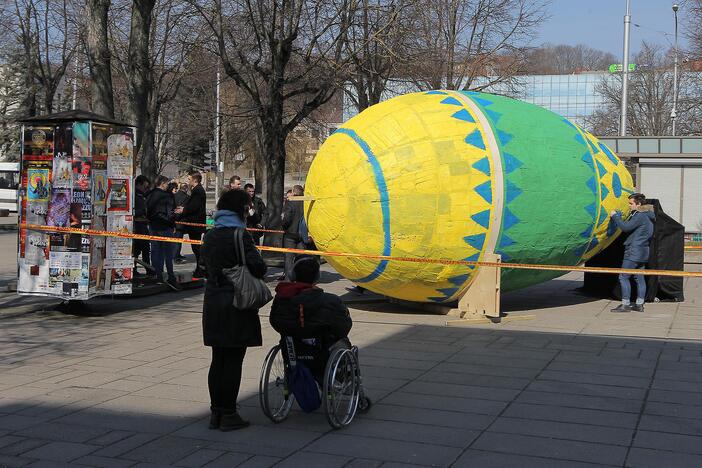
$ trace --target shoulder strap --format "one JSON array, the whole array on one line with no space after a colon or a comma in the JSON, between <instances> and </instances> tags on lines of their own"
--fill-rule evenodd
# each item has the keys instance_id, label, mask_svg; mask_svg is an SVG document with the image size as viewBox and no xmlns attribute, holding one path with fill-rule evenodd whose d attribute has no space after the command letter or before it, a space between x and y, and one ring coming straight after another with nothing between
<instances>
[{"instance_id":1,"label":"shoulder strap","mask_svg":"<svg viewBox=\"0 0 702 468\"><path fill-rule=\"evenodd\" d=\"M235 244L235 248L237 255L240 266L245 264L245 253L244 246L243 242L244 228L235 228L235 234L234 238Z\"/></svg>"}]
</instances>

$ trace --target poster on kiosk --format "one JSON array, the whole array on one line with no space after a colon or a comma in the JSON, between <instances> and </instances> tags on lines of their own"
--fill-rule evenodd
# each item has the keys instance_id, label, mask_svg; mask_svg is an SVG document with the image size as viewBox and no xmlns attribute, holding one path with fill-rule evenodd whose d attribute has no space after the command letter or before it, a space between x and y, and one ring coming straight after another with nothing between
<instances>
[{"instance_id":1,"label":"poster on kiosk","mask_svg":"<svg viewBox=\"0 0 702 468\"><path fill-rule=\"evenodd\" d=\"M133 196L135 132L133 127L84 111L69 111L25 120L22 127L21 183L19 192L18 271L17 292L22 295L42 295L74 300L85 300L95 296L132 293L132 239L86 235L79 232L53 232L45 228L65 228L133 232L132 214ZM46 226L42 231L31 226Z\"/></svg>"}]
</instances>

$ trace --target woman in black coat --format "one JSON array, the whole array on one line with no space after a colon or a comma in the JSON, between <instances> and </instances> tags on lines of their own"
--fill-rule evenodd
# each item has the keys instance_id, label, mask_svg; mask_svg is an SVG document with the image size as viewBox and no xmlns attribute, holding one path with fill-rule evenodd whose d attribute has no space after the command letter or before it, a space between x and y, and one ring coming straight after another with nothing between
<instances>
[{"instance_id":1,"label":"woman in black coat","mask_svg":"<svg viewBox=\"0 0 702 468\"><path fill-rule=\"evenodd\" d=\"M248 195L243 190L229 190L220 197L214 217L215 225L204 237L201 253L202 261L207 273L203 311L203 327L204 345L212 347L212 359L208 376L208 384L211 402L210 428L226 431L240 429L250 425L237 414L236 403L240 386L243 360L248 346L262 346L261 327L257 309L241 310L233 308L234 287L222 273L222 268L229 268L239 264L234 245L236 229L245 229L245 212L248 208ZM252 276L264 278L266 266L248 232L244 231L245 262Z\"/></svg>"}]
</instances>

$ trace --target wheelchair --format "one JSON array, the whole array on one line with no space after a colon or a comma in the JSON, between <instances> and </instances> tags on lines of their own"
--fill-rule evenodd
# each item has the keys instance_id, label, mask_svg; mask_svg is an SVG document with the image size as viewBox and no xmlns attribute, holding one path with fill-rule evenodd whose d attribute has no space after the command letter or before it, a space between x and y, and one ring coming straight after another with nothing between
<instances>
[{"instance_id":1,"label":"wheelchair","mask_svg":"<svg viewBox=\"0 0 702 468\"><path fill-rule=\"evenodd\" d=\"M280 342L269 351L263 363L259 385L259 401L263 412L273 423L283 422L290 414L295 398L289 386L292 362L301 361L310 369L321 392L321 402L327 421L333 429L340 429L350 424L357 412L364 413L370 409L372 402L366 395L363 387L358 357L358 348L346 340L338 341L330 346L328 341L317 338L295 338L288 336L282 336Z\"/></svg>"}]
</instances>

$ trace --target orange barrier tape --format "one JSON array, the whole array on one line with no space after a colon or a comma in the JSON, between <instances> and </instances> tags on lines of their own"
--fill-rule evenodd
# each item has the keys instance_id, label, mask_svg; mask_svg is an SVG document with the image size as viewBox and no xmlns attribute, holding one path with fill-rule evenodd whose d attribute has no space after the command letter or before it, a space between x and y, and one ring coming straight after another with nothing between
<instances>
[{"instance_id":1,"label":"orange barrier tape","mask_svg":"<svg viewBox=\"0 0 702 468\"><path fill-rule=\"evenodd\" d=\"M213 228L213 226L206 224L177 221L174 223L188 226L201 227L209 228ZM284 234L286 231L278 230L271 230L255 228L245 228L249 231L262 232Z\"/></svg>"},{"instance_id":2,"label":"orange barrier tape","mask_svg":"<svg viewBox=\"0 0 702 468\"><path fill-rule=\"evenodd\" d=\"M379 255L295 249L266 246L257 246L258 250L285 253L290 253L331 257L342 257L363 259L397 261L415 263L427 263L449 265L482 266L534 270L561 271L567 272L574 271L597 273L617 274L624 273L649 276L702 277L702 272L692 272L669 270L649 270L597 267L554 265L545 265L458 260L442 259L431 259L415 257L398 257ZM30 224L20 224L20 228L34 230L109 237L116 237L193 244L201 244L203 241L176 238L96 230L59 227L52 227Z\"/></svg>"},{"instance_id":3,"label":"orange barrier tape","mask_svg":"<svg viewBox=\"0 0 702 468\"><path fill-rule=\"evenodd\" d=\"M702 250L702 245L689 245L684 247L685 250Z\"/></svg>"}]
</instances>

